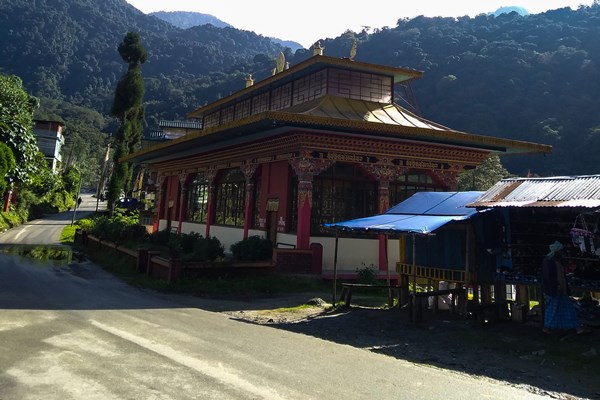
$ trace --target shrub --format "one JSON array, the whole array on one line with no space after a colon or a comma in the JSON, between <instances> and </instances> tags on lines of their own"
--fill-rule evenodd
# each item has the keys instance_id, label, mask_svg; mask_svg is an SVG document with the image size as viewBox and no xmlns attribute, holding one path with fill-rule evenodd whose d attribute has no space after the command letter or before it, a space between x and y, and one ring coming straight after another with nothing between
<instances>
[{"instance_id":1,"label":"shrub","mask_svg":"<svg viewBox=\"0 0 600 400\"><path fill-rule=\"evenodd\" d=\"M377 268L373 265L367 266L363 263L363 267L356 270L357 274L357 279L358 283L369 284L378 284L377 273Z\"/></svg>"},{"instance_id":2,"label":"shrub","mask_svg":"<svg viewBox=\"0 0 600 400\"><path fill-rule=\"evenodd\" d=\"M188 260L205 261L213 261L218 258L224 256L224 248L220 242L216 237L206 238L199 234L193 232L189 234L182 234L180 243L181 245L181 250L184 259Z\"/></svg>"},{"instance_id":3,"label":"shrub","mask_svg":"<svg viewBox=\"0 0 600 400\"><path fill-rule=\"evenodd\" d=\"M112 217L105 215L100 215L90 220L87 220L82 226L87 225L90 233L102 239L106 239L118 243L140 243L146 241L148 235L144 226L139 225L139 219L137 215L126 214L116 211Z\"/></svg>"},{"instance_id":4,"label":"shrub","mask_svg":"<svg viewBox=\"0 0 600 400\"><path fill-rule=\"evenodd\" d=\"M257 236L251 236L248 238L231 245L230 249L235 259L241 261L259 261L271 259L273 252L273 248L271 240Z\"/></svg>"},{"instance_id":5,"label":"shrub","mask_svg":"<svg viewBox=\"0 0 600 400\"><path fill-rule=\"evenodd\" d=\"M166 246L169 242L170 236L173 235L169 230L165 229L163 230L154 232L150 235L149 240L150 243L155 244L161 246Z\"/></svg>"}]
</instances>

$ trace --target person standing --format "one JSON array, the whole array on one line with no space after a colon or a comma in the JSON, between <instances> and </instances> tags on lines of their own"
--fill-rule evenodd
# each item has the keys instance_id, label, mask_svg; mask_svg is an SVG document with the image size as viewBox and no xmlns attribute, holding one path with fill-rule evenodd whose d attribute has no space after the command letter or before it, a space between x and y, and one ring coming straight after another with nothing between
<instances>
[{"instance_id":1,"label":"person standing","mask_svg":"<svg viewBox=\"0 0 600 400\"><path fill-rule=\"evenodd\" d=\"M563 262L563 245L558 241L549 245L550 252L546 256L542 262L542 284L544 296L545 311L544 316L544 332L574 330L579 334L589 332L586 328L582 326L572 299L569 294L565 270Z\"/></svg>"}]
</instances>

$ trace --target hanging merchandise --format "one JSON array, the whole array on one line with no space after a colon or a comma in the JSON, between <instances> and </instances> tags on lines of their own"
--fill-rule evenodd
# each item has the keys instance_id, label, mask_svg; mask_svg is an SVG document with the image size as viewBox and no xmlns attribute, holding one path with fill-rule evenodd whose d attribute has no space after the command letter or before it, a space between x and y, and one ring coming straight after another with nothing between
<instances>
[{"instance_id":1,"label":"hanging merchandise","mask_svg":"<svg viewBox=\"0 0 600 400\"><path fill-rule=\"evenodd\" d=\"M572 242L575 247L579 248L582 253L587 253L596 254L596 247L594 241L594 233L588 226L586 222L585 218L583 214L579 214L576 218L573 228L570 230L570 234Z\"/></svg>"}]
</instances>

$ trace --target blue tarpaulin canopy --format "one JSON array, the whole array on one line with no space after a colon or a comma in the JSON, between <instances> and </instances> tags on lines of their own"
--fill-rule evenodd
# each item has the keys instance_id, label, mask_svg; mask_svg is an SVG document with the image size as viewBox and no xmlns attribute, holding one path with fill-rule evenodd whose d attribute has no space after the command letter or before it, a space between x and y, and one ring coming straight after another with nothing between
<instances>
[{"instance_id":1,"label":"blue tarpaulin canopy","mask_svg":"<svg viewBox=\"0 0 600 400\"><path fill-rule=\"evenodd\" d=\"M385 214L334 223L324 225L339 230L362 231L370 231L382 233L389 233L393 232L406 233L429 234L449 222L467 219L478 213L476 209L464 206L476 200L485 192L479 191L469 191L465 192L419 192L402 202L389 209Z\"/></svg>"}]
</instances>

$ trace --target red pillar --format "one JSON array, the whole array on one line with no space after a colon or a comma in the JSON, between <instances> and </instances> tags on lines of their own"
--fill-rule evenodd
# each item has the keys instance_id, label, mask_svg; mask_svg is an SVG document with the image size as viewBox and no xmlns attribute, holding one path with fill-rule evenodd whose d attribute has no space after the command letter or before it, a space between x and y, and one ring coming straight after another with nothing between
<instances>
[{"instance_id":1,"label":"red pillar","mask_svg":"<svg viewBox=\"0 0 600 400\"><path fill-rule=\"evenodd\" d=\"M178 220L179 218L178 229L178 233L181 234L182 232L182 224L186 213L187 197L188 189L187 191L187 187L183 182L181 185L181 189L179 209L179 213Z\"/></svg>"},{"instance_id":2,"label":"red pillar","mask_svg":"<svg viewBox=\"0 0 600 400\"><path fill-rule=\"evenodd\" d=\"M312 158L309 153L304 153L302 157L290 160L290 164L298 177L298 207L297 211L298 215L297 232L297 243L296 245L298 249L309 249L310 241L311 219L311 213L313 189L313 177L319 174L328 168L335 162L331 160Z\"/></svg>"},{"instance_id":3,"label":"red pillar","mask_svg":"<svg viewBox=\"0 0 600 400\"><path fill-rule=\"evenodd\" d=\"M296 245L298 249L309 249L310 241L311 210L312 202L312 193L313 187L312 180L303 180L298 182L298 206L297 213L298 211L297 234L297 243Z\"/></svg>"},{"instance_id":4,"label":"red pillar","mask_svg":"<svg viewBox=\"0 0 600 400\"><path fill-rule=\"evenodd\" d=\"M243 239L247 239L249 235L249 230L252 224L252 211L254 199L254 175L257 169L258 164L247 163L241 167L241 169L244 175L246 180L245 191L245 202L243 235Z\"/></svg>"},{"instance_id":5,"label":"red pillar","mask_svg":"<svg viewBox=\"0 0 600 400\"><path fill-rule=\"evenodd\" d=\"M207 206L207 214L206 225L205 236L206 238L210 237L210 229L212 222L214 219L214 203L216 192L215 187L212 181L209 184L209 188Z\"/></svg>"},{"instance_id":6,"label":"red pillar","mask_svg":"<svg viewBox=\"0 0 600 400\"><path fill-rule=\"evenodd\" d=\"M9 210L9 207L11 202L12 192L11 190L8 190L6 193L4 201L3 210L6 214Z\"/></svg>"},{"instance_id":7,"label":"red pillar","mask_svg":"<svg viewBox=\"0 0 600 400\"><path fill-rule=\"evenodd\" d=\"M164 206L163 185L166 178L162 175L157 175L157 183L156 185L157 189L155 193L155 202L154 206L155 212L155 219L153 225L153 232L157 232L159 230L160 220L162 212Z\"/></svg>"},{"instance_id":8,"label":"red pillar","mask_svg":"<svg viewBox=\"0 0 600 400\"><path fill-rule=\"evenodd\" d=\"M216 192L215 182L218 170L214 169L209 169L205 174L209 186L207 206L207 215L205 235L206 239L210 237L210 229L211 225L214 220L215 207L214 206L215 202Z\"/></svg>"},{"instance_id":9,"label":"red pillar","mask_svg":"<svg viewBox=\"0 0 600 400\"><path fill-rule=\"evenodd\" d=\"M254 198L253 199L254 191L254 184L251 182L246 182L246 186L245 207L243 239L247 239L249 235L249 230L251 225L252 219L252 209Z\"/></svg>"}]
</instances>

